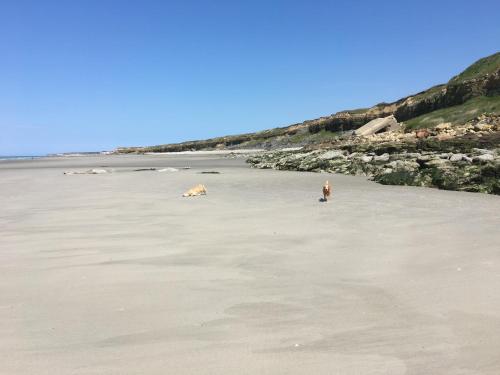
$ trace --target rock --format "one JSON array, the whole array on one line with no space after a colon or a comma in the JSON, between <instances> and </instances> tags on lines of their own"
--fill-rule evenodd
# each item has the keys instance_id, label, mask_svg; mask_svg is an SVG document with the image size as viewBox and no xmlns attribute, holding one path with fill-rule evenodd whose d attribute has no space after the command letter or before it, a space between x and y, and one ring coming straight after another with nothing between
<instances>
[{"instance_id":1,"label":"rock","mask_svg":"<svg viewBox=\"0 0 500 375\"><path fill-rule=\"evenodd\" d=\"M422 155L419 153L412 153L408 152L403 154L399 156L402 157L410 159L417 159L421 157Z\"/></svg>"},{"instance_id":2,"label":"rock","mask_svg":"<svg viewBox=\"0 0 500 375\"><path fill-rule=\"evenodd\" d=\"M453 154L447 153L441 153L437 155L439 158L448 160L451 156Z\"/></svg>"},{"instance_id":3,"label":"rock","mask_svg":"<svg viewBox=\"0 0 500 375\"><path fill-rule=\"evenodd\" d=\"M333 151L329 151L319 156L319 158L323 160L327 160L339 158L345 158L343 151L337 150L331 150Z\"/></svg>"},{"instance_id":4,"label":"rock","mask_svg":"<svg viewBox=\"0 0 500 375\"><path fill-rule=\"evenodd\" d=\"M493 154L493 151L491 150L485 149L475 148L473 149L476 153L483 154Z\"/></svg>"},{"instance_id":5,"label":"rock","mask_svg":"<svg viewBox=\"0 0 500 375\"><path fill-rule=\"evenodd\" d=\"M492 130L493 126L489 124L483 123L479 123L474 125L474 130L479 131L488 131Z\"/></svg>"},{"instance_id":6,"label":"rock","mask_svg":"<svg viewBox=\"0 0 500 375\"><path fill-rule=\"evenodd\" d=\"M418 129L415 133L415 137L419 139L421 139L426 138L430 136L430 132L426 129Z\"/></svg>"},{"instance_id":7,"label":"rock","mask_svg":"<svg viewBox=\"0 0 500 375\"><path fill-rule=\"evenodd\" d=\"M421 156L417 157L417 161L420 162L426 162L430 160L431 158L431 156L426 154L427 155L419 155Z\"/></svg>"},{"instance_id":8,"label":"rock","mask_svg":"<svg viewBox=\"0 0 500 375\"><path fill-rule=\"evenodd\" d=\"M387 153L384 153L384 154L377 156L374 157L374 161L377 162L385 162L389 161L390 157L391 156Z\"/></svg>"},{"instance_id":9,"label":"rock","mask_svg":"<svg viewBox=\"0 0 500 375\"><path fill-rule=\"evenodd\" d=\"M391 132L400 128L400 126L396 119L392 114L390 116L382 118L378 118L368 122L368 123L355 130L354 134L358 136L370 136L382 130L387 129Z\"/></svg>"},{"instance_id":10,"label":"rock","mask_svg":"<svg viewBox=\"0 0 500 375\"><path fill-rule=\"evenodd\" d=\"M473 161L478 161L483 162L492 161L494 160L494 156L495 155L487 153L489 154L484 154L477 156L473 158Z\"/></svg>"},{"instance_id":11,"label":"rock","mask_svg":"<svg viewBox=\"0 0 500 375\"><path fill-rule=\"evenodd\" d=\"M180 170L175 168L169 167L165 168L156 170L159 172L177 172Z\"/></svg>"},{"instance_id":12,"label":"rock","mask_svg":"<svg viewBox=\"0 0 500 375\"><path fill-rule=\"evenodd\" d=\"M452 155L451 155L449 159L452 162L456 162L464 160L462 159L467 155L461 154L454 154Z\"/></svg>"},{"instance_id":13,"label":"rock","mask_svg":"<svg viewBox=\"0 0 500 375\"><path fill-rule=\"evenodd\" d=\"M469 157L464 155L463 158L463 160L469 163L472 163L473 159Z\"/></svg>"},{"instance_id":14,"label":"rock","mask_svg":"<svg viewBox=\"0 0 500 375\"><path fill-rule=\"evenodd\" d=\"M413 171L418 168L419 168L419 164L415 162L411 161L401 160L394 160L389 163L388 166L392 168L393 170L398 171Z\"/></svg>"},{"instance_id":15,"label":"rock","mask_svg":"<svg viewBox=\"0 0 500 375\"><path fill-rule=\"evenodd\" d=\"M440 141L448 140L452 138L452 135L448 134L438 134L436 138Z\"/></svg>"},{"instance_id":16,"label":"rock","mask_svg":"<svg viewBox=\"0 0 500 375\"><path fill-rule=\"evenodd\" d=\"M440 167L444 166L449 162L445 159L439 158L434 158L430 160L426 162L425 161L425 165L429 167Z\"/></svg>"},{"instance_id":17,"label":"rock","mask_svg":"<svg viewBox=\"0 0 500 375\"><path fill-rule=\"evenodd\" d=\"M373 160L373 156L365 155L361 157L361 160L366 163L368 163L372 161Z\"/></svg>"},{"instance_id":18,"label":"rock","mask_svg":"<svg viewBox=\"0 0 500 375\"><path fill-rule=\"evenodd\" d=\"M109 171L104 169L89 169L91 170L83 171L65 171L64 173L65 175L84 174L102 174L109 173Z\"/></svg>"},{"instance_id":19,"label":"rock","mask_svg":"<svg viewBox=\"0 0 500 375\"><path fill-rule=\"evenodd\" d=\"M451 123L441 123L435 127L436 130L440 132L445 131L451 129Z\"/></svg>"}]
</instances>

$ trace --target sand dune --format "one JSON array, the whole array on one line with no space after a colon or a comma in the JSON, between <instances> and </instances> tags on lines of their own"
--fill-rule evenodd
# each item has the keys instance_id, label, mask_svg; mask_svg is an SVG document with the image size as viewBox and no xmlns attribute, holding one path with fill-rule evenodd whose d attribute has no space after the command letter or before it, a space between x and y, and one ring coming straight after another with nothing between
<instances>
[{"instance_id":1,"label":"sand dune","mask_svg":"<svg viewBox=\"0 0 500 375\"><path fill-rule=\"evenodd\" d=\"M194 154L180 155L79 157L0 162L0 374L180 374L492 374L500 374L500 200L498 196L379 185L358 177L248 169L241 158ZM180 194L200 182L208 188L207 196L184 198ZM318 202L326 178L333 184L333 200L327 204ZM63 175L64 170L109 169L114 173L90 175ZM134 172L134 168L177 168L176 173ZM203 171L217 171L221 174L199 174Z\"/></svg>"}]
</instances>

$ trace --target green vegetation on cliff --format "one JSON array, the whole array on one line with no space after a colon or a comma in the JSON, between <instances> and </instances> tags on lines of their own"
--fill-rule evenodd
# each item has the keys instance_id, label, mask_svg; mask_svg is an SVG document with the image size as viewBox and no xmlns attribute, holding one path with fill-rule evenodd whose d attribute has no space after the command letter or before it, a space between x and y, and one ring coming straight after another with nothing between
<instances>
[{"instance_id":1,"label":"green vegetation on cliff","mask_svg":"<svg viewBox=\"0 0 500 375\"><path fill-rule=\"evenodd\" d=\"M460 105L450 107L441 109L416 117L405 122L407 129L430 128L442 123L463 124L484 113L500 114L500 96L493 96L491 97L481 96L472 99Z\"/></svg>"},{"instance_id":2,"label":"green vegetation on cliff","mask_svg":"<svg viewBox=\"0 0 500 375\"><path fill-rule=\"evenodd\" d=\"M448 83L458 83L462 82L466 80L472 79L489 74L491 74L498 70L500 66L500 52L494 54L479 60L470 66L460 74L452 78Z\"/></svg>"}]
</instances>

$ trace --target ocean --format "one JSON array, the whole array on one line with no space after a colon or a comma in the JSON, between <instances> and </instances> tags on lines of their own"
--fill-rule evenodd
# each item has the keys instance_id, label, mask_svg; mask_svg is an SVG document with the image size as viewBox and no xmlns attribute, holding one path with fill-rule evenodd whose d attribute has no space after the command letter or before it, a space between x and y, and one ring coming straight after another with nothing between
<instances>
[{"instance_id":1,"label":"ocean","mask_svg":"<svg viewBox=\"0 0 500 375\"><path fill-rule=\"evenodd\" d=\"M14 160L33 159L37 159L42 157L44 156L4 156L0 155L0 160Z\"/></svg>"}]
</instances>

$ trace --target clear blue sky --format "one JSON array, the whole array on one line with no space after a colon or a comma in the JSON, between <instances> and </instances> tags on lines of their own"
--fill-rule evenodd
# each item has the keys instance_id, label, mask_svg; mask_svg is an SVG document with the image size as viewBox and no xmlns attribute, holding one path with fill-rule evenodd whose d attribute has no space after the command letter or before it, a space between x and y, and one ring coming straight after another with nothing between
<instances>
[{"instance_id":1,"label":"clear blue sky","mask_svg":"<svg viewBox=\"0 0 500 375\"><path fill-rule=\"evenodd\" d=\"M499 0L453 1L272 1L207 1L108 1L104 0L40 1L5 0L0 2L0 155L39 154L55 152L111 149L123 145L149 145L246 132L286 125L347 109L370 106L382 101L391 101L445 81L479 58L500 51Z\"/></svg>"}]
</instances>

